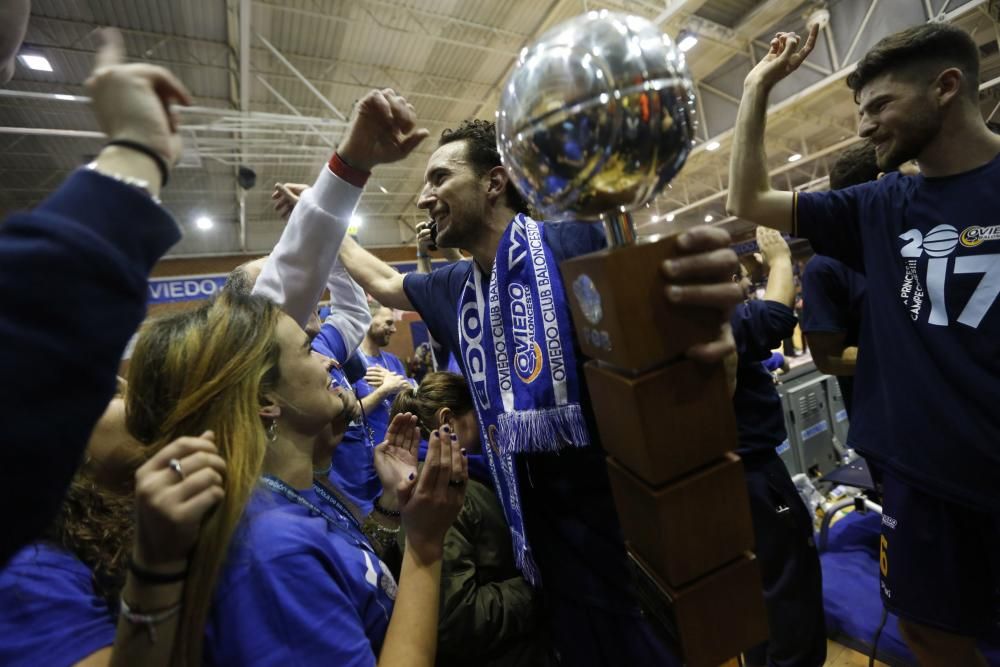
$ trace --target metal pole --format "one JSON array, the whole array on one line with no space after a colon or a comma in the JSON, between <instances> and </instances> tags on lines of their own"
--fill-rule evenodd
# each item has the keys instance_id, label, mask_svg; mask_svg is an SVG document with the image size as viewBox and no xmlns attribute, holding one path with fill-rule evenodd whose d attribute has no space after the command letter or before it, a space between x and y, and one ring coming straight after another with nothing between
<instances>
[{"instance_id":1,"label":"metal pole","mask_svg":"<svg viewBox=\"0 0 1000 667\"><path fill-rule=\"evenodd\" d=\"M255 33L256 37L270 50L272 54L290 70L317 98L341 120L346 120L346 116L335 106L275 47L259 33Z\"/></svg>"}]
</instances>

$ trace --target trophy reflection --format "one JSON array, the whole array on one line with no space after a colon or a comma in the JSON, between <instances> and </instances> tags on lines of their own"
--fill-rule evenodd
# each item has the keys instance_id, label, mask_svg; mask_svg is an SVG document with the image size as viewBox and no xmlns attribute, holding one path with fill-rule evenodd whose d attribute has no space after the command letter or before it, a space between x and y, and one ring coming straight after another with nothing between
<instances>
[{"instance_id":1,"label":"trophy reflection","mask_svg":"<svg viewBox=\"0 0 1000 667\"><path fill-rule=\"evenodd\" d=\"M691 149L696 125L694 87L681 52L652 23L640 17L594 11L553 28L524 50L504 88L497 118L498 148L512 181L546 220L603 220L609 248L564 262L561 270L581 348L587 357L586 378L608 464L615 499L643 607L690 665L716 665L767 638L759 573L752 553L753 535L741 462L731 451L736 445L736 425L722 363L710 367L682 359L687 347L718 335L718 313L667 305L659 265L674 253L674 236L638 240L630 212L650 202L682 168Z\"/></svg>"}]
</instances>

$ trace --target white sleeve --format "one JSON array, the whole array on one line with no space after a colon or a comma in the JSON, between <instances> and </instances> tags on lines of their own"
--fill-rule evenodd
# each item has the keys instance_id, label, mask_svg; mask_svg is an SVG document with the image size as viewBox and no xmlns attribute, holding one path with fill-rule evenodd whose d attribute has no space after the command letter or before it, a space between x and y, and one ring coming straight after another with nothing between
<instances>
[{"instance_id":1,"label":"white sleeve","mask_svg":"<svg viewBox=\"0 0 1000 667\"><path fill-rule=\"evenodd\" d=\"M364 339L372 319L366 295L362 288L354 281L338 258L336 259L328 277L327 285L330 292L330 314L325 321L340 330L349 358Z\"/></svg>"},{"instance_id":2,"label":"white sleeve","mask_svg":"<svg viewBox=\"0 0 1000 667\"><path fill-rule=\"evenodd\" d=\"M362 189L351 185L334 174L325 164L313 187L304 191L276 245L270 254L253 289L253 293L265 296L276 303L301 326L305 325L320 299L327 280L330 276L350 220L362 193Z\"/></svg>"}]
</instances>

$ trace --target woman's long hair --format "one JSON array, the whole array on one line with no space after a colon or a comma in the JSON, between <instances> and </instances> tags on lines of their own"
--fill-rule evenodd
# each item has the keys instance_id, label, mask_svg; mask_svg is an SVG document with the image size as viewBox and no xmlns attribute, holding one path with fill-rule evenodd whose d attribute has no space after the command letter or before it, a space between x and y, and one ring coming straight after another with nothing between
<instances>
[{"instance_id":1,"label":"woman's long hair","mask_svg":"<svg viewBox=\"0 0 1000 667\"><path fill-rule=\"evenodd\" d=\"M227 466L224 499L206 518L189 559L189 568L184 588L181 618L174 649L173 664L200 665L204 632L218 575L222 569L232 537L262 472L267 439L259 413L262 395L278 381L279 349L274 330L281 314L276 305L263 298L225 291L201 308L153 321L144 327L131 358L126 409L127 426L132 435L156 451L181 436L197 436L209 429L215 432L215 443Z\"/></svg>"}]
</instances>

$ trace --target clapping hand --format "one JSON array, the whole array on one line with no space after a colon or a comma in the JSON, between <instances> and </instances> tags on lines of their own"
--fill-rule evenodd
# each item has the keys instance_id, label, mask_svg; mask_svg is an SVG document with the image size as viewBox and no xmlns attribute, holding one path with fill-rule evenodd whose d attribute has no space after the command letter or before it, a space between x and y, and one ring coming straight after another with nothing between
<instances>
[{"instance_id":1,"label":"clapping hand","mask_svg":"<svg viewBox=\"0 0 1000 667\"><path fill-rule=\"evenodd\" d=\"M379 503L385 509L396 511L399 505L397 491L400 485L416 474L418 449L421 438L417 417L409 413L401 413L394 417L387 430L385 440L374 449L374 465L383 488L383 493Z\"/></svg>"}]
</instances>

